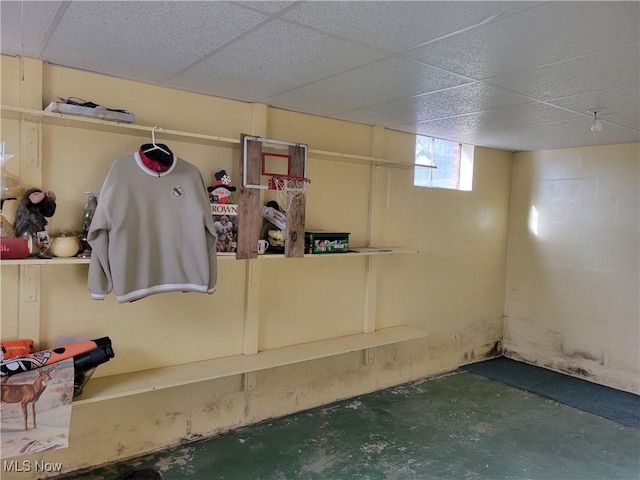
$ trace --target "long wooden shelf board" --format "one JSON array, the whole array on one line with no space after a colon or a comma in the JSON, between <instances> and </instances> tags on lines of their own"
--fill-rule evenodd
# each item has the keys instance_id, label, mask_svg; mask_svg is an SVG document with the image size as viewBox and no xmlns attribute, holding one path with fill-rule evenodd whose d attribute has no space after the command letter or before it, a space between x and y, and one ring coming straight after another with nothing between
<instances>
[{"instance_id":1,"label":"long wooden shelf board","mask_svg":"<svg viewBox=\"0 0 640 480\"><path fill-rule=\"evenodd\" d=\"M73 403L77 405L101 401L204 381L304 362L420 338L426 336L426 332L403 326L397 326L379 330L372 333L361 333L268 350L250 355L238 355L180 365L91 379L87 384L81 396Z\"/></svg>"},{"instance_id":2,"label":"long wooden shelf board","mask_svg":"<svg viewBox=\"0 0 640 480\"><path fill-rule=\"evenodd\" d=\"M61 258L57 257L48 259L34 257L32 258L27 258L22 259L0 260L0 266L9 265L60 265L83 264L89 264L90 260L82 258L75 257Z\"/></svg>"},{"instance_id":3,"label":"long wooden shelf board","mask_svg":"<svg viewBox=\"0 0 640 480\"><path fill-rule=\"evenodd\" d=\"M41 266L54 265L90 264L90 260L76 257L64 258L55 257L48 259L32 257L22 259L0 260L0 266L23 265ZM416 249L403 249L394 247L389 251L353 252L348 252L333 254L305 254L303 258L335 258L359 256L370 256L389 255L406 254L421 253L421 251ZM257 259L262 260L272 260L285 259L284 254L268 254L258 256ZM229 260L236 260L236 255L218 255L218 260L228 261Z\"/></svg>"},{"instance_id":4,"label":"long wooden shelf board","mask_svg":"<svg viewBox=\"0 0 640 480\"><path fill-rule=\"evenodd\" d=\"M416 249L408 249L391 247L389 251L376 251L358 252L352 251L337 253L311 254L305 254L303 258L334 258L355 257L374 256L421 253L421 251ZM266 254L256 257L261 260L276 260L285 258L283 254L270 254L267 252Z\"/></svg>"},{"instance_id":5,"label":"long wooden shelf board","mask_svg":"<svg viewBox=\"0 0 640 480\"><path fill-rule=\"evenodd\" d=\"M390 159L365 156L361 155L342 153L312 149L308 149L308 157L311 159L316 159L332 161L338 161L352 163L370 164L401 168L413 168L414 164L413 162L409 163Z\"/></svg>"},{"instance_id":6,"label":"long wooden shelf board","mask_svg":"<svg viewBox=\"0 0 640 480\"><path fill-rule=\"evenodd\" d=\"M42 111L13 106L1 105L2 118L14 119L18 120L22 119L33 122L40 122L55 125L78 127L111 132L150 136L154 126L148 126L131 123L126 123L46 111ZM161 128L155 132L160 139L167 137L187 139L188 141L201 143L214 142L239 145L239 139L216 136Z\"/></svg>"},{"instance_id":7,"label":"long wooden shelf board","mask_svg":"<svg viewBox=\"0 0 640 480\"><path fill-rule=\"evenodd\" d=\"M48 259L33 257L29 257L21 259L14 259L0 260L0 266L23 265L41 266L48 265L58 265L89 264L91 259L87 259L75 257L61 258L63 257L56 257ZM232 256L220 255L216 258L219 260L234 260L236 259L235 255Z\"/></svg>"},{"instance_id":8,"label":"long wooden shelf board","mask_svg":"<svg viewBox=\"0 0 640 480\"><path fill-rule=\"evenodd\" d=\"M121 133L143 136L149 136L154 127L132 123L127 123L59 113L8 105L0 105L0 110L2 118L18 120L24 120L37 123L84 128L108 132ZM308 149L309 158L352 163L369 164L400 168L414 168L413 161L409 162L351 154L312 149ZM198 143L218 143L240 145L240 138L231 138L162 128L156 132L159 138L176 138Z\"/></svg>"}]
</instances>

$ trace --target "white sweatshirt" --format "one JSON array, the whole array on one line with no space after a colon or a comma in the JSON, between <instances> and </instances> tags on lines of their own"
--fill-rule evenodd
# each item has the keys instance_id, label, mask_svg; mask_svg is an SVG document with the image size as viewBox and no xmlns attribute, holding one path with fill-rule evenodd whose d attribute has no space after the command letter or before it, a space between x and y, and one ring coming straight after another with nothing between
<instances>
[{"instance_id":1,"label":"white sweatshirt","mask_svg":"<svg viewBox=\"0 0 640 480\"><path fill-rule=\"evenodd\" d=\"M113 290L119 303L131 302L158 293L174 291L214 293L217 279L216 235L207 192L202 176L195 166L175 156L171 168L163 173L154 172L144 166L138 152L115 160L104 182L88 235L88 241L93 250L89 268L88 285L92 299L101 300Z\"/></svg>"}]
</instances>

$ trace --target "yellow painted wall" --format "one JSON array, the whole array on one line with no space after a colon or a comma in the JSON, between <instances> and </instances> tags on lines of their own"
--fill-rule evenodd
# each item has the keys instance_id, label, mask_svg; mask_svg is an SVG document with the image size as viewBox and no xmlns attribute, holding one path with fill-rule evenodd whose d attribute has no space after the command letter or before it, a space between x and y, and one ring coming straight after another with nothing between
<instances>
[{"instance_id":1,"label":"yellow painted wall","mask_svg":"<svg viewBox=\"0 0 640 480\"><path fill-rule=\"evenodd\" d=\"M73 407L70 448L30 457L63 463L66 471L126 458L170 445L446 371L496 354L495 347L502 338L508 218L512 154L492 149L476 149L474 191L462 192L412 187L412 170L380 167L310 157L306 220L307 228L350 231L352 245L380 244L407 247L421 252L375 258L378 277L375 328L405 325L429 332L429 337L375 349L373 365L364 364L362 351L258 372L256 389L244 391L238 376ZM120 305L110 296L103 303L90 300L86 285L87 265L40 267L39 311L27 316L19 299L19 266L2 266L2 338L12 338L21 331L16 318L21 314L43 348L52 344L57 336L112 337L116 358L97 369L96 377L242 353L243 347L247 261L220 260L218 292L212 296L174 293L153 296L133 304ZM270 138L308 143L310 149L384 157L411 163L414 149L412 135L147 85L30 61L29 70L40 71L41 86L20 82L20 60L2 57L2 104L19 105L22 98L37 95L42 108L57 97L75 96L135 112L138 123L238 139L241 133L263 134ZM366 257L333 257L261 261L259 349L266 349L363 331ZM2 135L17 157L12 169L23 178L41 178L41 186L58 194L58 209L49 226L50 232L78 229L85 190L98 191L112 161L148 141L147 134L135 135L42 124L41 131L42 166L29 168L22 159L19 138L25 126L18 121L2 119ZM213 173L221 168L237 173L238 147L163 139L161 132L157 138L200 169L205 179L213 182ZM376 191L370 206L370 188Z\"/></svg>"},{"instance_id":2,"label":"yellow painted wall","mask_svg":"<svg viewBox=\"0 0 640 480\"><path fill-rule=\"evenodd\" d=\"M379 279L379 296L378 327L387 326L393 322L398 309L403 310L404 323L419 328L426 328L429 332L429 354L435 362L443 358L462 363L480 359L502 336L502 322L507 228L505 221L509 211L508 195L511 176L511 153L477 147L475 154L474 183L472 192L466 192L438 189L425 189L411 186L412 171L393 169L387 170L389 195L384 195L384 223L379 236L382 244L408 245L420 249L423 253L417 256L405 256L397 258L382 258L382 272Z\"/></svg>"},{"instance_id":3,"label":"yellow painted wall","mask_svg":"<svg viewBox=\"0 0 640 480\"><path fill-rule=\"evenodd\" d=\"M524 153L515 154L512 191L504 348L507 355L634 393L640 393L640 314L639 310L640 218L640 144L619 145Z\"/></svg>"}]
</instances>

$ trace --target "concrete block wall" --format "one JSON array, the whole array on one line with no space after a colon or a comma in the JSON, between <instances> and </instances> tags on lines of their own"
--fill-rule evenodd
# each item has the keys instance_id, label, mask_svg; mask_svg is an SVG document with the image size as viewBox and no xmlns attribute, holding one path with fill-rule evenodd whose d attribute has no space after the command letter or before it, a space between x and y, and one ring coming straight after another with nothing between
<instances>
[{"instance_id":1,"label":"concrete block wall","mask_svg":"<svg viewBox=\"0 0 640 480\"><path fill-rule=\"evenodd\" d=\"M587 148L521 153L515 154L511 201L504 346L506 355L627 391L640 393L640 364L638 355L640 338L639 285L640 215L640 148L638 143Z\"/></svg>"}]
</instances>

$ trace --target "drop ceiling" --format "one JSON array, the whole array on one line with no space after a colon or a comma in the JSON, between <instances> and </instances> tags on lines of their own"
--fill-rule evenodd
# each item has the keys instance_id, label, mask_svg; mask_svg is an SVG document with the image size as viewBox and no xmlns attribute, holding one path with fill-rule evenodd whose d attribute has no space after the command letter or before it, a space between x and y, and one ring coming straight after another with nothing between
<instances>
[{"instance_id":1,"label":"drop ceiling","mask_svg":"<svg viewBox=\"0 0 640 480\"><path fill-rule=\"evenodd\" d=\"M36 58L50 63L203 94L266 104L279 108L511 151L536 150L640 142L640 2L426 1L235 2L215 1L72 1L24 2L1 0L1 54ZM591 108L605 108L602 133L591 133Z\"/></svg>"}]
</instances>

